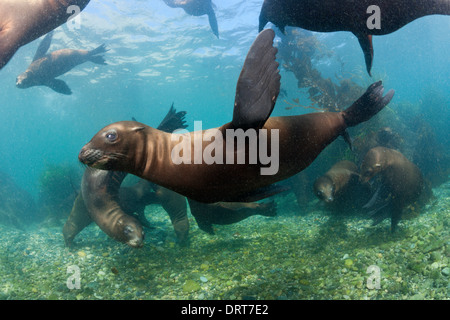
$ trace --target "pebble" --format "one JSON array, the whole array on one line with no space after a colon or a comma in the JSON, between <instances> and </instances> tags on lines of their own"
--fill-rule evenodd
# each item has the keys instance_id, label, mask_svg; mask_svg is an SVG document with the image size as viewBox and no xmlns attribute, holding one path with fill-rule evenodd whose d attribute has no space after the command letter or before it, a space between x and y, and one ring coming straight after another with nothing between
<instances>
[{"instance_id":1,"label":"pebble","mask_svg":"<svg viewBox=\"0 0 450 320\"><path fill-rule=\"evenodd\" d=\"M201 281L205 283L209 280L205 277L203 276L201 276L200 278L200 282Z\"/></svg>"},{"instance_id":2,"label":"pebble","mask_svg":"<svg viewBox=\"0 0 450 320\"><path fill-rule=\"evenodd\" d=\"M450 274L450 268L448 267L444 267L446 268L443 268L441 272L443 275L448 277Z\"/></svg>"}]
</instances>

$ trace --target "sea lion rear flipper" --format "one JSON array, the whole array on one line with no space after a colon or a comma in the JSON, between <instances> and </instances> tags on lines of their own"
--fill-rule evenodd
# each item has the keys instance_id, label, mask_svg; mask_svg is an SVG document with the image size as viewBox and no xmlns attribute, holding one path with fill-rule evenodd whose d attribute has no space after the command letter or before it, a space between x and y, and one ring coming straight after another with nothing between
<instances>
[{"instance_id":1,"label":"sea lion rear flipper","mask_svg":"<svg viewBox=\"0 0 450 320\"><path fill-rule=\"evenodd\" d=\"M233 128L240 128L244 129L253 128L258 129L262 127L272 112L278 95L280 90L280 76L278 72L278 63L275 61L277 49L273 47L273 41L275 34L272 29L266 29L259 34L249 50L237 83L235 101L232 124Z\"/></svg>"},{"instance_id":2,"label":"sea lion rear flipper","mask_svg":"<svg viewBox=\"0 0 450 320\"><path fill-rule=\"evenodd\" d=\"M53 79L44 84L46 85L55 91L59 93L67 95L71 95L72 93L72 92L68 85L63 80L57 79Z\"/></svg>"},{"instance_id":3,"label":"sea lion rear flipper","mask_svg":"<svg viewBox=\"0 0 450 320\"><path fill-rule=\"evenodd\" d=\"M374 53L373 48L372 39L372 35L365 35L367 34L361 35L354 35L357 37L364 54L365 61L368 74L371 76L371 68L372 66Z\"/></svg>"},{"instance_id":4,"label":"sea lion rear flipper","mask_svg":"<svg viewBox=\"0 0 450 320\"><path fill-rule=\"evenodd\" d=\"M53 33L53 31L50 31L44 38L39 45L33 58L33 61L35 61L43 57L47 52L51 44Z\"/></svg>"},{"instance_id":5,"label":"sea lion rear flipper","mask_svg":"<svg viewBox=\"0 0 450 320\"><path fill-rule=\"evenodd\" d=\"M171 133L176 130L179 129L184 129L188 127L189 126L185 124L185 116L187 112L185 111L181 111L177 112L175 108L173 102L172 105L170 109L166 115L157 128L159 130Z\"/></svg>"},{"instance_id":6,"label":"sea lion rear flipper","mask_svg":"<svg viewBox=\"0 0 450 320\"><path fill-rule=\"evenodd\" d=\"M341 134L345 141L349 146L350 150L353 151L352 139L351 138L347 130L343 130L345 131Z\"/></svg>"},{"instance_id":7,"label":"sea lion rear flipper","mask_svg":"<svg viewBox=\"0 0 450 320\"><path fill-rule=\"evenodd\" d=\"M376 114L384 108L391 100L395 92L391 90L383 97L384 89L381 80L369 86L365 93L349 107L343 111L343 115L346 125L349 127L355 126L372 118Z\"/></svg>"}]
</instances>

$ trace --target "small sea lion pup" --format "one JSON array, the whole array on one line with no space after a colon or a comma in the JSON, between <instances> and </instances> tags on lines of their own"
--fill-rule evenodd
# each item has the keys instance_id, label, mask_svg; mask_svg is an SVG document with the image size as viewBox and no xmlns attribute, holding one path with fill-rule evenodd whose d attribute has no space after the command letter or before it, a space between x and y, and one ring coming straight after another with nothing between
<instances>
[{"instance_id":1,"label":"small sea lion pup","mask_svg":"<svg viewBox=\"0 0 450 320\"><path fill-rule=\"evenodd\" d=\"M313 186L315 195L324 202L328 203L332 202L339 197L347 190L348 186L354 182L357 182L359 177L357 165L352 162L347 160L343 160L338 162L331 167L325 174L316 179Z\"/></svg>"},{"instance_id":2,"label":"small sea lion pup","mask_svg":"<svg viewBox=\"0 0 450 320\"><path fill-rule=\"evenodd\" d=\"M44 37L40 44L31 63L25 72L21 73L16 80L16 86L23 89L35 86L47 86L59 93L67 95L73 94L68 85L62 80L55 78L69 71L78 65L88 61L102 65L106 65L104 58L100 55L107 51L103 44L92 51L83 50L63 49L54 51L48 54L46 54L50 46L52 38L53 30Z\"/></svg>"},{"instance_id":3,"label":"small sea lion pup","mask_svg":"<svg viewBox=\"0 0 450 320\"><path fill-rule=\"evenodd\" d=\"M219 38L219 34L217 21L213 7L212 0L163 0L169 7L176 8L183 8L187 14L195 16L208 15L209 23L212 30L218 39Z\"/></svg>"},{"instance_id":4,"label":"small sea lion pup","mask_svg":"<svg viewBox=\"0 0 450 320\"><path fill-rule=\"evenodd\" d=\"M280 77L275 56L277 51L273 46L274 30L268 29L260 33L252 45L246 58L237 85L233 121L215 129L188 133L166 133L134 121L123 121L114 123L103 128L80 151L79 160L83 163L95 168L128 172L184 195L190 199L204 203L225 202L250 202L263 199L280 191L274 184L301 171L311 164L324 148L338 137L346 133L345 129L368 120L386 106L393 97L394 91L390 91L383 97L383 87L380 82L372 84L363 95L346 110L339 112L312 113L305 115L269 118L275 104L280 88ZM188 161L198 159L198 154L206 156L205 161ZM244 135L253 135L257 141L249 141ZM245 158L243 162L237 164L236 157ZM241 140L240 146L234 143L235 138ZM271 153L270 160L263 149Z\"/></svg>"},{"instance_id":5,"label":"small sea lion pup","mask_svg":"<svg viewBox=\"0 0 450 320\"><path fill-rule=\"evenodd\" d=\"M360 173L362 182L365 183L374 178L379 178L380 184L371 200L366 204L365 208L374 208L371 212L374 226L390 216L391 220L391 231L394 232L399 221L402 217L403 209L419 200L422 195L426 196L430 195L429 185L425 181L419 168L411 162L399 151L383 147L375 147L368 151L361 165Z\"/></svg>"},{"instance_id":6,"label":"small sea lion pup","mask_svg":"<svg viewBox=\"0 0 450 320\"><path fill-rule=\"evenodd\" d=\"M0 0L0 69L4 67L20 47L38 38L65 23L77 13L82 11L88 4L90 0L41 0L37 1L23 0Z\"/></svg>"},{"instance_id":7,"label":"small sea lion pup","mask_svg":"<svg viewBox=\"0 0 450 320\"><path fill-rule=\"evenodd\" d=\"M364 54L367 71L370 76L373 58L372 35L385 35L396 31L414 20L424 16L437 14L444 15L450 15L450 0L346 0L264 0L259 18L259 30L261 31L268 22L273 22L283 33L285 26L298 27L312 31L321 32L350 31L357 37Z\"/></svg>"}]
</instances>

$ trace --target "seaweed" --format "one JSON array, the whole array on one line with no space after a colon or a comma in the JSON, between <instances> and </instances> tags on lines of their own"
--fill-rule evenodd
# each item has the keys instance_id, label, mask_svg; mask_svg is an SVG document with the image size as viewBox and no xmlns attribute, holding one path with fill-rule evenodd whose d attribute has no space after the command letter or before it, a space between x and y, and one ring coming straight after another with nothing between
<instances>
[{"instance_id":1,"label":"seaweed","mask_svg":"<svg viewBox=\"0 0 450 320\"><path fill-rule=\"evenodd\" d=\"M75 199L79 192L77 187L81 185L81 171L75 166L64 164L47 164L39 179L39 190L38 203L41 212L41 216L45 219L47 223L63 223L59 220L68 218Z\"/></svg>"}]
</instances>

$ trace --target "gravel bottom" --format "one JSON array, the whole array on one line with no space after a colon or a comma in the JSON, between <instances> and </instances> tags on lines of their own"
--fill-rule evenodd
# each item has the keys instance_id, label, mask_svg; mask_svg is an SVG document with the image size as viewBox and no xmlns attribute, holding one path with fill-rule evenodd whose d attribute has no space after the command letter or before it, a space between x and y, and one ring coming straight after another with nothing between
<instances>
[{"instance_id":1,"label":"gravel bottom","mask_svg":"<svg viewBox=\"0 0 450 320\"><path fill-rule=\"evenodd\" d=\"M401 221L395 234L390 233L388 220L372 228L370 221L359 217L332 217L313 202L305 214L300 212L292 194L277 198L278 216L274 218L254 216L236 224L225 226L215 226L216 235L208 235L199 229L191 217L190 244L187 248L176 245L172 227L166 213L159 206L148 206L146 215L156 228L148 231L143 249L132 249L109 238L94 224L81 232L75 240L76 246L70 250L64 247L62 227L53 227L22 231L0 225L0 299L48 299L52 300L117 299L194 299L198 300L249 299L336 299L346 300L377 299L431 299L448 300L450 296L449 276L450 238L450 182L433 190L436 197L415 219Z\"/></svg>"}]
</instances>

